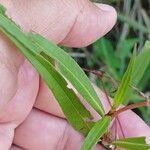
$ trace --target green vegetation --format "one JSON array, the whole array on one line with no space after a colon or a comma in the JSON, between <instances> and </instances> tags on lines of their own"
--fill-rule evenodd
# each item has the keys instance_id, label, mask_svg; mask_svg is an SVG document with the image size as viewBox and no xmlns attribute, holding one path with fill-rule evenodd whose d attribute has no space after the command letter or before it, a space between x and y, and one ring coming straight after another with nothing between
<instances>
[{"instance_id":1,"label":"green vegetation","mask_svg":"<svg viewBox=\"0 0 150 150\"><path fill-rule=\"evenodd\" d=\"M145 43L145 41L150 40L150 0L91 0L97 2L102 2L108 4L110 4L115 7L118 13L118 19L117 23L113 29L105 37L100 39L93 44L85 48L79 49L78 50L74 49L69 49L70 54L74 57L81 67L91 69L97 70L101 70L113 77L116 80L120 81L127 68L127 65L131 56L133 47L137 42L137 54L141 51ZM150 65L149 61L150 57L149 48L148 42L145 46L145 50L143 51L143 55L148 56L148 59L142 59L145 63L140 64L138 60L136 62L139 69L133 76L137 78L137 82L136 79L133 84L144 93L146 97L150 97ZM139 114L150 126L150 110L147 106L139 109L135 109L135 112ZM107 90L111 96L114 96L114 92L116 91L117 85L113 84L107 77L104 80ZM125 104L138 102L145 99L140 96L136 93L132 93L126 99ZM99 80L96 75L89 73L89 78L94 82L101 88L102 88L101 84ZM147 69L141 74L140 70L144 68L144 64ZM139 76L143 76L139 78L142 80L138 79Z\"/></svg>"}]
</instances>

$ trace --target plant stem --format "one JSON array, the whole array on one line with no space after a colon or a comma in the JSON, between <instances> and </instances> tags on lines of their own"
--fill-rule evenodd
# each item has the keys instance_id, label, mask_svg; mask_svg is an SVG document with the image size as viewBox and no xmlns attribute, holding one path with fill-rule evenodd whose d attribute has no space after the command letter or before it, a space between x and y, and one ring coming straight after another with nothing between
<instances>
[{"instance_id":1,"label":"plant stem","mask_svg":"<svg viewBox=\"0 0 150 150\"><path fill-rule=\"evenodd\" d=\"M103 91L106 97L106 99L108 102L110 106L111 107L112 107L111 102L107 93L107 91L104 84L103 80L100 76L99 78L102 85Z\"/></svg>"},{"instance_id":2,"label":"plant stem","mask_svg":"<svg viewBox=\"0 0 150 150\"><path fill-rule=\"evenodd\" d=\"M119 117L117 115L116 119L118 122L120 129L120 130L122 134L123 138L125 138L125 136L122 125L121 124Z\"/></svg>"},{"instance_id":3,"label":"plant stem","mask_svg":"<svg viewBox=\"0 0 150 150\"><path fill-rule=\"evenodd\" d=\"M82 68L84 71L90 73L88 72L95 74L97 77L102 78L104 74L104 72L99 70L100 71L88 69L84 68Z\"/></svg>"},{"instance_id":4,"label":"plant stem","mask_svg":"<svg viewBox=\"0 0 150 150\"><path fill-rule=\"evenodd\" d=\"M150 101L145 101L143 102L138 102L134 104L131 104L122 108L121 108L113 113L112 116L113 118L117 116L121 113L126 112L124 111L135 109L140 107L144 107L145 106L150 107Z\"/></svg>"},{"instance_id":5,"label":"plant stem","mask_svg":"<svg viewBox=\"0 0 150 150\"><path fill-rule=\"evenodd\" d=\"M108 95L107 92L107 91L105 87L105 83L104 85L103 78L101 77L99 77L100 81L102 85L103 91L106 97L106 99L108 102L110 106L111 108L112 106L112 105ZM123 136L124 139L125 137L125 135L120 121L118 116L116 116L116 119L119 125L121 132Z\"/></svg>"}]
</instances>

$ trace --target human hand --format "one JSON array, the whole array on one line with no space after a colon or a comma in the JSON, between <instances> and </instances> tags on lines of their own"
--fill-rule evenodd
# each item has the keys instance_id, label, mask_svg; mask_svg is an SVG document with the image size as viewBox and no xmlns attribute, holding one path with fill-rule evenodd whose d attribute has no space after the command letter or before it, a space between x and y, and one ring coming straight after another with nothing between
<instances>
[{"instance_id":1,"label":"human hand","mask_svg":"<svg viewBox=\"0 0 150 150\"><path fill-rule=\"evenodd\" d=\"M35 150L39 150L43 149L46 150L63 149L67 150L80 149L83 140L82 136L71 128L66 121L62 112L52 94L33 68L24 58L11 42L1 33L0 44L0 93L1 97L0 102L0 150L17 149L14 145L21 147L20 149ZM112 7L100 4L96 6L87 0L31 0L22 2L22 0L0 0L0 3L4 5L8 10L8 15L19 24L20 24L23 29L27 31L32 30L41 34L51 40L62 45L73 47L82 47L91 43L108 32L116 22L116 13ZM132 112L129 111L120 115L119 118L123 127L126 129L124 134L127 136L147 136L148 143L150 143L150 129L141 119ZM105 98L101 98L107 110L109 108ZM128 122L131 117L133 121ZM103 97L99 90L100 97ZM100 149L100 146L96 147Z\"/></svg>"}]
</instances>

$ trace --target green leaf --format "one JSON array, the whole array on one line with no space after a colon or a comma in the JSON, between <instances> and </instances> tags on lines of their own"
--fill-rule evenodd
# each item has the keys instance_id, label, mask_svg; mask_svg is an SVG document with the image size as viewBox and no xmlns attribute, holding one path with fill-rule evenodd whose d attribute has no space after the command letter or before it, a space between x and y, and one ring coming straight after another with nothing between
<instances>
[{"instance_id":1,"label":"green leaf","mask_svg":"<svg viewBox=\"0 0 150 150\"><path fill-rule=\"evenodd\" d=\"M61 69L61 73L67 78L76 89L91 106L102 116L104 115L104 110L102 105L95 91L88 78L83 71L75 61L63 50L53 43L49 41L41 36L37 34L33 34L31 33L28 35L30 38L34 43L34 44L38 46L40 50L44 52L53 59L59 64Z\"/></svg>"},{"instance_id":2,"label":"green leaf","mask_svg":"<svg viewBox=\"0 0 150 150\"><path fill-rule=\"evenodd\" d=\"M140 85L143 83L140 81L148 81L149 77L150 60L150 41L147 41L141 51L136 58L135 65L134 63L133 73L131 81L131 85L140 87L142 89ZM137 101L137 99L133 100L133 89L131 88L129 89L128 90L128 95L126 95L125 105L126 104L127 104L129 99L132 99L132 101ZM148 73L145 73L146 72Z\"/></svg>"},{"instance_id":3,"label":"green leaf","mask_svg":"<svg viewBox=\"0 0 150 150\"><path fill-rule=\"evenodd\" d=\"M131 51L134 46L138 41L138 39L134 38L130 39L126 39L122 41L121 42L118 47L119 47L117 53L117 57L118 55L120 59L121 57L122 62L125 62L125 60L129 55L130 53L131 55Z\"/></svg>"},{"instance_id":4,"label":"green leaf","mask_svg":"<svg viewBox=\"0 0 150 150\"><path fill-rule=\"evenodd\" d=\"M46 60L39 52L38 54L39 48L40 47L38 47L32 43L28 37L19 29L17 25L14 24L11 20L0 14L0 29L5 35L9 37L9 38L19 49L32 64L37 70L45 81L53 93L61 107L66 117L71 125L77 130L81 132L85 135L87 134L93 125L93 123L91 120L92 117L90 113L86 109L72 90L67 87L67 83L63 77L60 74L54 67L51 63L51 61Z\"/></svg>"},{"instance_id":5,"label":"green leaf","mask_svg":"<svg viewBox=\"0 0 150 150\"><path fill-rule=\"evenodd\" d=\"M115 95L114 100L113 109L115 109L121 105L119 104L122 104L125 99L127 93L129 88L129 85L131 85L132 81L131 81L133 73L134 63L135 65L136 53L136 48L134 48L133 55L131 59L126 72L125 73L121 82Z\"/></svg>"},{"instance_id":6,"label":"green leaf","mask_svg":"<svg viewBox=\"0 0 150 150\"><path fill-rule=\"evenodd\" d=\"M107 116L104 116L101 120L96 123L91 130L85 140L83 145L82 146L81 150L93 150L94 146L98 143L96 142L99 142L101 137L105 134L108 129L109 126L111 122L111 117Z\"/></svg>"},{"instance_id":7,"label":"green leaf","mask_svg":"<svg viewBox=\"0 0 150 150\"><path fill-rule=\"evenodd\" d=\"M144 74L146 70L150 64L150 41L147 41L145 44L145 45L138 56L137 55L136 61L134 66L133 77L132 82L133 80L132 85L136 86L137 85L138 85L144 75Z\"/></svg>"},{"instance_id":8,"label":"green leaf","mask_svg":"<svg viewBox=\"0 0 150 150\"><path fill-rule=\"evenodd\" d=\"M146 150L150 149L150 145L146 144L145 137L134 137L136 138L132 138L120 139L113 142L112 145L118 146L119 147L128 149L133 150Z\"/></svg>"},{"instance_id":9,"label":"green leaf","mask_svg":"<svg viewBox=\"0 0 150 150\"><path fill-rule=\"evenodd\" d=\"M109 40L105 38L102 38L100 39L93 44L93 45L95 52L95 57L99 59L101 59L101 60L106 66L109 73L112 74L115 79L119 79L119 77L117 73L117 69L118 69L120 65L119 60L116 56L114 52L114 50L112 44Z\"/></svg>"},{"instance_id":10,"label":"green leaf","mask_svg":"<svg viewBox=\"0 0 150 150\"><path fill-rule=\"evenodd\" d=\"M138 87L142 90L144 90L145 86L145 84L146 86L149 81L150 77L149 73L150 71L150 62L144 74L144 76L143 76L138 84Z\"/></svg>"},{"instance_id":11,"label":"green leaf","mask_svg":"<svg viewBox=\"0 0 150 150\"><path fill-rule=\"evenodd\" d=\"M102 62L103 60L105 64L112 68L117 68L119 67L119 63L117 58L114 53L114 50L112 44L109 40L105 38L101 38L101 39L95 42L93 46L94 46L95 51L98 57L102 59Z\"/></svg>"}]
</instances>

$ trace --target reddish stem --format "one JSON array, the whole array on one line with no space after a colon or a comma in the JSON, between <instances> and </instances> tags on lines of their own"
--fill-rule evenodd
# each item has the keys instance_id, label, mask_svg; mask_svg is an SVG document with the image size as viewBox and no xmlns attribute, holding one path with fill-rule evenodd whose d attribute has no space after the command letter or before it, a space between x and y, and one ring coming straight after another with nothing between
<instances>
[{"instance_id":1,"label":"reddish stem","mask_svg":"<svg viewBox=\"0 0 150 150\"><path fill-rule=\"evenodd\" d=\"M102 71L93 70L82 68L85 72L90 72L96 75L96 76L101 78L102 76L103 78L104 72Z\"/></svg>"},{"instance_id":2,"label":"reddish stem","mask_svg":"<svg viewBox=\"0 0 150 150\"><path fill-rule=\"evenodd\" d=\"M106 99L108 102L111 108L112 105L107 93L104 83L102 78L99 78L102 85L103 91L106 97Z\"/></svg>"},{"instance_id":3,"label":"reddish stem","mask_svg":"<svg viewBox=\"0 0 150 150\"><path fill-rule=\"evenodd\" d=\"M146 106L149 107L150 107L150 101L145 101L143 102L138 102L134 104L131 104L122 108L121 108L115 112L114 112L112 116L113 118L117 116L121 113L125 112L125 111L134 109Z\"/></svg>"},{"instance_id":4,"label":"reddish stem","mask_svg":"<svg viewBox=\"0 0 150 150\"><path fill-rule=\"evenodd\" d=\"M108 102L110 106L111 108L112 106L111 102L107 93L107 91L104 84L103 80L100 76L99 78L100 80L102 85L103 91L106 97L106 99ZM120 121L117 115L116 118L116 119L118 123L123 137L125 138L124 132Z\"/></svg>"},{"instance_id":5,"label":"reddish stem","mask_svg":"<svg viewBox=\"0 0 150 150\"><path fill-rule=\"evenodd\" d=\"M118 115L116 118L118 122L120 128L123 138L125 138L125 135L120 121Z\"/></svg>"}]
</instances>

